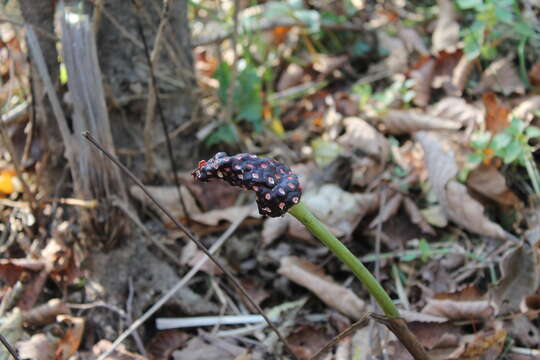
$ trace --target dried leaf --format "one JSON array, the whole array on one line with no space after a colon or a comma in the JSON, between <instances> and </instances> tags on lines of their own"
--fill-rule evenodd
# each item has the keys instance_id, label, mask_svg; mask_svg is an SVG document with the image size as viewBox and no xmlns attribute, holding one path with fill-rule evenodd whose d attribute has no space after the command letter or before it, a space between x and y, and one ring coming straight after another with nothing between
<instances>
[{"instance_id":1,"label":"dried leaf","mask_svg":"<svg viewBox=\"0 0 540 360\"><path fill-rule=\"evenodd\" d=\"M467 103L463 98L453 97L445 97L435 104L429 107L427 112L431 115L442 118L456 121L464 126L476 126L482 124L484 119L484 113L482 109L480 109L473 105Z\"/></svg>"},{"instance_id":2,"label":"dried leaf","mask_svg":"<svg viewBox=\"0 0 540 360\"><path fill-rule=\"evenodd\" d=\"M497 224L488 219L484 214L484 207L477 201L469 195L465 186L454 179L458 172L458 167L451 153L445 151L440 143L435 137L424 132L419 132L415 136L424 149L425 155L425 160L428 171L429 180L442 207L451 220L471 231L479 234L496 238L502 239L506 237L504 230Z\"/></svg>"},{"instance_id":3,"label":"dried leaf","mask_svg":"<svg viewBox=\"0 0 540 360\"><path fill-rule=\"evenodd\" d=\"M26 271L30 271L35 272L43 270L45 267L44 261L36 259L30 259L23 258L19 259L0 259L0 279L12 286L19 280L22 273Z\"/></svg>"},{"instance_id":4,"label":"dried leaf","mask_svg":"<svg viewBox=\"0 0 540 360\"><path fill-rule=\"evenodd\" d=\"M197 222L209 226L216 226L222 221L226 221L232 223L238 218L239 214L243 214L247 212L249 217L257 218L261 218L256 207L251 205L245 206L236 206L224 209L213 210L203 213L192 215L192 219Z\"/></svg>"},{"instance_id":5,"label":"dried leaf","mask_svg":"<svg viewBox=\"0 0 540 360\"><path fill-rule=\"evenodd\" d=\"M485 126L487 131L494 135L498 133L509 126L508 113L509 115L511 109L499 103L497 98L494 93L485 93L482 97L483 102L485 106L486 110Z\"/></svg>"},{"instance_id":6,"label":"dried leaf","mask_svg":"<svg viewBox=\"0 0 540 360\"><path fill-rule=\"evenodd\" d=\"M414 28L410 27L404 27L398 25L399 30L398 31L398 35L404 42L409 52L417 51L420 55L425 56L429 55L429 51L426 46L422 38Z\"/></svg>"},{"instance_id":7,"label":"dried leaf","mask_svg":"<svg viewBox=\"0 0 540 360\"><path fill-rule=\"evenodd\" d=\"M448 357L448 359L477 359L494 360L498 358L504 347L507 334L506 330L500 329L495 331L484 331L475 335L473 339L465 342Z\"/></svg>"},{"instance_id":8,"label":"dried leaf","mask_svg":"<svg viewBox=\"0 0 540 360\"><path fill-rule=\"evenodd\" d=\"M355 194L347 192L335 185L331 184L326 184L319 188L306 192L303 196L303 201L308 208L313 211L318 218L333 231L334 235L339 237L350 235L365 215L374 208L378 201L376 196L372 194ZM291 221L297 222L296 218Z\"/></svg>"},{"instance_id":9,"label":"dried leaf","mask_svg":"<svg viewBox=\"0 0 540 360\"><path fill-rule=\"evenodd\" d=\"M311 263L296 257L284 257L281 261L281 265L278 271L281 275L285 276L290 280L309 289L327 305L354 319L358 320L367 309L366 303L355 295L352 291L336 283L328 276L321 274L321 270Z\"/></svg>"},{"instance_id":10,"label":"dried leaf","mask_svg":"<svg viewBox=\"0 0 540 360\"><path fill-rule=\"evenodd\" d=\"M483 74L480 82L474 90L474 94L480 94L487 91L499 92L505 95L509 95L514 93L521 94L525 94L525 88L509 56L495 61L489 65Z\"/></svg>"},{"instance_id":11,"label":"dried leaf","mask_svg":"<svg viewBox=\"0 0 540 360\"><path fill-rule=\"evenodd\" d=\"M403 195L398 192L393 195L386 203L382 204L382 209L380 209L379 213L372 221L369 226L371 228L375 228L379 224L385 222L396 214L399 209L403 199Z\"/></svg>"},{"instance_id":12,"label":"dried leaf","mask_svg":"<svg viewBox=\"0 0 540 360\"><path fill-rule=\"evenodd\" d=\"M138 354L132 353L126 350L124 345L120 345L115 348L115 350L105 359L110 360L147 360L147 358L142 356ZM93 354L96 358L110 349L112 345L110 341L103 339L93 346L92 349Z\"/></svg>"},{"instance_id":13,"label":"dried leaf","mask_svg":"<svg viewBox=\"0 0 540 360\"><path fill-rule=\"evenodd\" d=\"M84 318L78 317L74 317L67 315L59 315L57 320L62 323L66 326L66 330L63 337L60 341L56 350L55 359L58 360L66 360L76 353L80 345L84 329L84 325L85 321Z\"/></svg>"},{"instance_id":14,"label":"dried leaf","mask_svg":"<svg viewBox=\"0 0 540 360\"><path fill-rule=\"evenodd\" d=\"M54 360L55 350L58 344L58 339L50 338L43 334L37 334L32 336L29 340L17 342L17 349L21 358L25 359L40 360Z\"/></svg>"},{"instance_id":15,"label":"dried leaf","mask_svg":"<svg viewBox=\"0 0 540 360\"><path fill-rule=\"evenodd\" d=\"M38 326L45 325L54 322L57 316L61 314L69 314L69 309L66 304L59 299L51 299L46 303L38 306L30 310L23 313L23 321L25 325Z\"/></svg>"},{"instance_id":16,"label":"dried leaf","mask_svg":"<svg viewBox=\"0 0 540 360\"><path fill-rule=\"evenodd\" d=\"M290 63L287 67L283 73L280 77L277 86L277 92L282 91L294 86L300 85L305 74L303 68L298 65L294 63ZM309 77L306 81L310 81Z\"/></svg>"},{"instance_id":17,"label":"dried leaf","mask_svg":"<svg viewBox=\"0 0 540 360\"><path fill-rule=\"evenodd\" d=\"M431 95L431 89L432 83L434 76L434 72L436 63L434 59L427 57L421 59L419 65L415 66L415 69L410 71L410 78L414 79L413 90L415 91L415 95L413 99L414 104L420 107L424 107L428 105Z\"/></svg>"},{"instance_id":18,"label":"dried leaf","mask_svg":"<svg viewBox=\"0 0 540 360\"><path fill-rule=\"evenodd\" d=\"M423 112L412 110L388 110L381 118L388 132L392 134L405 134L412 133L423 130L457 130L461 128L461 124L453 120L427 114Z\"/></svg>"},{"instance_id":19,"label":"dried leaf","mask_svg":"<svg viewBox=\"0 0 540 360\"><path fill-rule=\"evenodd\" d=\"M426 219L428 223L434 226L442 228L447 226L448 220L444 210L441 206L435 205L437 206L432 206L421 210L422 215Z\"/></svg>"},{"instance_id":20,"label":"dried leaf","mask_svg":"<svg viewBox=\"0 0 540 360\"><path fill-rule=\"evenodd\" d=\"M289 216L284 218L270 218L265 221L263 226L262 237L262 247L264 248L268 246L276 239L282 235L286 232L289 224Z\"/></svg>"},{"instance_id":21,"label":"dried leaf","mask_svg":"<svg viewBox=\"0 0 540 360\"><path fill-rule=\"evenodd\" d=\"M166 330L164 331L160 331L152 337L148 345L148 353L151 360L166 360L170 359L173 352L181 347L190 338L186 333L176 330Z\"/></svg>"},{"instance_id":22,"label":"dried leaf","mask_svg":"<svg viewBox=\"0 0 540 360\"><path fill-rule=\"evenodd\" d=\"M409 329L415 334L417 338L426 348L428 350L439 348L454 348L459 345L459 341L462 335L462 332L459 326L454 325L447 322L441 323L414 321L416 322L408 322Z\"/></svg>"},{"instance_id":23,"label":"dried leaf","mask_svg":"<svg viewBox=\"0 0 540 360\"><path fill-rule=\"evenodd\" d=\"M479 193L503 205L511 206L515 206L521 203L517 197L508 187L504 176L493 166L481 165L470 173L467 179L467 185Z\"/></svg>"},{"instance_id":24,"label":"dried leaf","mask_svg":"<svg viewBox=\"0 0 540 360\"><path fill-rule=\"evenodd\" d=\"M178 189L174 186L145 186L148 191L166 208L170 211L175 218L180 219L185 218L185 214L178 195ZM188 212L190 216L201 213L201 211L196 204L195 200L189 191L183 186L181 186L181 193ZM130 189L130 194L143 203L154 208L166 222L168 220L158 208L157 209L151 200L146 196L138 186L132 186Z\"/></svg>"},{"instance_id":25,"label":"dried leaf","mask_svg":"<svg viewBox=\"0 0 540 360\"><path fill-rule=\"evenodd\" d=\"M420 210L417 206L415 202L408 197L405 197L403 203L406 211L412 223L416 224L420 228L422 232L427 234L434 235L436 234L435 231L429 224Z\"/></svg>"},{"instance_id":26,"label":"dried leaf","mask_svg":"<svg viewBox=\"0 0 540 360\"><path fill-rule=\"evenodd\" d=\"M427 300L427 305L423 308L422 313L443 317L452 320L461 320L486 319L493 315L493 309L487 299L481 295L477 288L470 286L457 292L451 293L441 293Z\"/></svg>"},{"instance_id":27,"label":"dried leaf","mask_svg":"<svg viewBox=\"0 0 540 360\"><path fill-rule=\"evenodd\" d=\"M453 71L452 76L451 83L454 90L456 91L450 94L456 96L461 96L465 87L467 81L471 72L473 69L476 58L470 60L467 55L463 54L460 59Z\"/></svg>"},{"instance_id":28,"label":"dried leaf","mask_svg":"<svg viewBox=\"0 0 540 360\"><path fill-rule=\"evenodd\" d=\"M398 38L389 36L385 31L378 31L377 34L380 47L386 49L390 52L385 61L387 67L391 73L403 73L406 71L408 62L408 53L407 48L404 42Z\"/></svg>"},{"instance_id":29,"label":"dried leaf","mask_svg":"<svg viewBox=\"0 0 540 360\"><path fill-rule=\"evenodd\" d=\"M533 64L528 74L531 85L536 86L540 86L540 59Z\"/></svg>"},{"instance_id":30,"label":"dried leaf","mask_svg":"<svg viewBox=\"0 0 540 360\"><path fill-rule=\"evenodd\" d=\"M502 260L501 268L502 274L502 279L492 291L492 298L498 314L504 314L513 313L518 311L521 303L526 296L534 293L539 285L538 264L537 253L535 248L525 244L509 251Z\"/></svg>"},{"instance_id":31,"label":"dried leaf","mask_svg":"<svg viewBox=\"0 0 540 360\"><path fill-rule=\"evenodd\" d=\"M331 337L327 335L323 328L317 327L310 324L304 324L296 327L286 339L299 360L308 360L329 341L331 340Z\"/></svg>"},{"instance_id":32,"label":"dried leaf","mask_svg":"<svg viewBox=\"0 0 540 360\"><path fill-rule=\"evenodd\" d=\"M200 337L195 337L190 340L182 350L178 350L173 353L173 358L179 360L183 359L196 360L233 360L237 357L245 353L245 349L227 342L224 340L216 340L207 342Z\"/></svg>"},{"instance_id":33,"label":"dried leaf","mask_svg":"<svg viewBox=\"0 0 540 360\"><path fill-rule=\"evenodd\" d=\"M454 52L459 41L459 31L460 29L459 24L456 20L457 16L453 2L449 0L438 0L438 18L432 36L432 53L438 53L439 51L443 51Z\"/></svg>"},{"instance_id":34,"label":"dried leaf","mask_svg":"<svg viewBox=\"0 0 540 360\"><path fill-rule=\"evenodd\" d=\"M377 159L382 162L385 162L388 158L390 150L389 144L386 138L367 122L360 118L356 117L348 117L343 120L345 127L345 133L337 139L338 143L353 150L359 150Z\"/></svg>"}]
</instances>

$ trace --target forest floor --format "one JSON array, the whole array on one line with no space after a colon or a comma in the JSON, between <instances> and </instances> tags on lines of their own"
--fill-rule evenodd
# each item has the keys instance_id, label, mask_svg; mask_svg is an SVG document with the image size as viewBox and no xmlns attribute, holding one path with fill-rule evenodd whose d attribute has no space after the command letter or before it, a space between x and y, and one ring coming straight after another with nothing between
<instances>
[{"instance_id":1,"label":"forest floor","mask_svg":"<svg viewBox=\"0 0 540 360\"><path fill-rule=\"evenodd\" d=\"M180 189L176 188L165 150L161 152L151 181L144 181L151 193L209 249L274 321L299 360L308 360L330 342L320 359L412 359L388 329L366 318L370 312L381 312L357 278L290 215L271 219L259 215L253 194L217 181L197 183L190 172L216 152L251 153L280 160L298 174L303 188L302 201L359 257L381 282L432 359L540 359L540 20L540 4L531 0L459 0L419 1L267 2L251 6L238 1L225 2L216 10L210 0L189 3L201 115L198 123L171 139L175 142L198 141L198 149L178 174ZM37 360L80 358L137 359L244 360L290 358L280 341L256 313L222 272L197 246L132 183L127 181L130 202L116 213L130 228L111 246L95 246L81 216L97 207L96 199L75 199L68 169L52 193L45 190L47 155L31 130L30 69L24 27L0 20L1 129L0 174L0 333L26 358ZM121 161L132 166L134 149L116 148ZM123 332L127 337L120 346L113 344ZM223 324L225 314L234 324ZM2 348L0 360L10 355Z\"/></svg>"}]
</instances>

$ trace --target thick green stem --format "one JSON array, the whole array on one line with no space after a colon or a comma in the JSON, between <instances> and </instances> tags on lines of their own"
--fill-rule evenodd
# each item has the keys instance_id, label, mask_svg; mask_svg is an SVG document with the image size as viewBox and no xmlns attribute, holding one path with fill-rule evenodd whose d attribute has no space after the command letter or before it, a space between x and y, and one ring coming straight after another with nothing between
<instances>
[{"instance_id":1,"label":"thick green stem","mask_svg":"<svg viewBox=\"0 0 540 360\"><path fill-rule=\"evenodd\" d=\"M386 292L375 278L356 256L351 253L349 249L330 232L311 212L302 202L289 209L289 213L295 217L316 237L326 246L345 264L346 264L355 275L363 284L375 299L387 317L396 318L400 316L399 312Z\"/></svg>"}]
</instances>

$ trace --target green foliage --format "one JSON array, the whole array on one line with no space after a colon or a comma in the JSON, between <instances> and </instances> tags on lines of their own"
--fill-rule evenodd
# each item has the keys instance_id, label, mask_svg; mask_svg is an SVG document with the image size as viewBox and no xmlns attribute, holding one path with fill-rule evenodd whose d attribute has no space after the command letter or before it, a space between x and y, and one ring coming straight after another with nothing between
<instances>
[{"instance_id":1,"label":"green foliage","mask_svg":"<svg viewBox=\"0 0 540 360\"><path fill-rule=\"evenodd\" d=\"M233 118L235 122L244 121L251 125L253 131L258 132L263 131L263 122L262 111L263 107L262 90L262 81L257 72L255 67L248 64L243 69L238 71L236 82L232 97L233 107L234 111ZM227 106L229 88L232 77L232 69L226 62L222 62L217 68L213 77L219 81L218 96L223 107ZM222 124L205 139L205 143L209 146L220 143L227 143L232 144L238 140L238 136L235 128L233 124Z\"/></svg>"},{"instance_id":2,"label":"green foliage","mask_svg":"<svg viewBox=\"0 0 540 360\"><path fill-rule=\"evenodd\" d=\"M468 162L474 166L491 157L498 157L506 164L510 164L514 163L526 167L528 174L531 179L535 192L540 194L540 175L532 157L533 148L529 143L532 138L540 138L540 128L535 126L527 126L521 119L513 118L509 126L501 132L493 136L488 132L475 134L471 142L474 152L468 156Z\"/></svg>"},{"instance_id":3,"label":"green foliage","mask_svg":"<svg viewBox=\"0 0 540 360\"><path fill-rule=\"evenodd\" d=\"M526 42L528 38L538 37L533 28L526 22L522 18L517 0L457 0L457 5L461 10L470 11L474 14L474 21L472 25L463 31L464 50L466 55L470 58L474 58L480 56L486 59L492 59L498 55L497 46L502 38L507 38L516 41L520 44Z\"/></svg>"},{"instance_id":4,"label":"green foliage","mask_svg":"<svg viewBox=\"0 0 540 360\"><path fill-rule=\"evenodd\" d=\"M415 96L415 92L412 88L415 81L404 77L395 81L388 87L381 91L374 92L370 84L357 84L352 87L352 91L359 97L359 107L361 111L364 111L368 105L373 104L375 108L378 112L385 112L395 101L399 101L405 104L409 104Z\"/></svg>"}]
</instances>

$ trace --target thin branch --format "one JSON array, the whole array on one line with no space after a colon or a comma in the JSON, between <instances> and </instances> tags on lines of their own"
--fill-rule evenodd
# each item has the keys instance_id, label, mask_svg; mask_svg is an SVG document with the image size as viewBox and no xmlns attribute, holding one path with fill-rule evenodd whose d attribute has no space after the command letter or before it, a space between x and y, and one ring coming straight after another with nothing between
<instances>
[{"instance_id":1,"label":"thin branch","mask_svg":"<svg viewBox=\"0 0 540 360\"><path fill-rule=\"evenodd\" d=\"M267 316L259 305L252 299L244 288L228 269L224 267L200 241L182 224L159 202L153 196L140 181L132 174L130 170L121 163L110 153L105 149L86 131L82 135L125 173L166 216L174 223L176 227L187 235L190 240L194 242L201 251L220 269L249 303L252 306L263 316L265 320L278 337L295 360L297 358L289 345L279 331ZM101 355L98 360L104 360L114 349L118 345L128 336L131 329L135 329L143 323L150 315L147 315L151 310L156 311L169 299L164 297L159 301L144 315L132 324L129 329L120 336L113 344L107 353ZM170 291L171 296L185 283L181 282ZM194 266L191 271L197 268Z\"/></svg>"},{"instance_id":2,"label":"thin branch","mask_svg":"<svg viewBox=\"0 0 540 360\"><path fill-rule=\"evenodd\" d=\"M156 77L154 71L154 66L156 62L165 25L167 22L169 7L169 1L165 0L162 16L154 44L154 47L151 54L150 53L141 22L137 18L137 26L144 48L144 52L149 69L150 79L149 99L147 105L147 118L145 122L145 146L147 149L147 155L151 157L153 138L151 133L147 134L153 122L154 106L157 108L166 142L167 151L175 184L182 209L189 224L190 218L181 190L178 175L178 170L176 162L173 155L172 145L162 105L159 96Z\"/></svg>"},{"instance_id":3,"label":"thin branch","mask_svg":"<svg viewBox=\"0 0 540 360\"><path fill-rule=\"evenodd\" d=\"M1 333L0 336L0 342L2 342L2 343L8 351L13 357L13 358L17 360L21 360L15 348L13 348L13 347Z\"/></svg>"}]
</instances>

